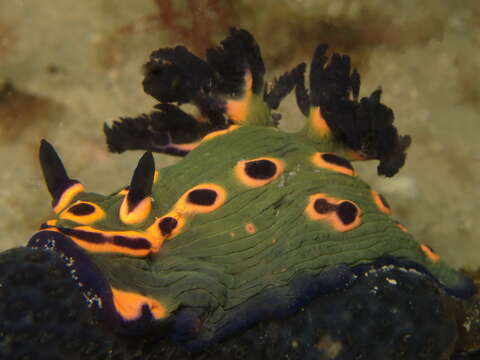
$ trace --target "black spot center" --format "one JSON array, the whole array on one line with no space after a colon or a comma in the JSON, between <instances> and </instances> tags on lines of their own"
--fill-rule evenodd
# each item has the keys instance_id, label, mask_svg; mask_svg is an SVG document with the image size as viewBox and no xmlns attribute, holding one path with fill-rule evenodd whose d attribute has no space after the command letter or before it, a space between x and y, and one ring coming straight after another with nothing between
<instances>
[{"instance_id":1,"label":"black spot center","mask_svg":"<svg viewBox=\"0 0 480 360\"><path fill-rule=\"evenodd\" d=\"M147 249L151 249L151 244L147 239L140 237L130 237L119 235L115 235L111 237L106 234L86 231L67 228L63 228L59 227L58 230L62 233L66 235L74 237L88 242L93 244L97 244L112 243L115 245L135 250Z\"/></svg>"},{"instance_id":2,"label":"black spot center","mask_svg":"<svg viewBox=\"0 0 480 360\"><path fill-rule=\"evenodd\" d=\"M260 180L264 180L272 178L275 174L277 170L277 167L273 161L263 159L265 160L256 160L250 161L245 164L245 171L247 175L251 178Z\"/></svg>"},{"instance_id":3,"label":"black spot center","mask_svg":"<svg viewBox=\"0 0 480 360\"><path fill-rule=\"evenodd\" d=\"M149 249L152 247L151 246L150 242L146 239L140 237L134 238L118 235L114 235L112 241L113 244L122 247L128 248L134 250L138 250Z\"/></svg>"},{"instance_id":4,"label":"black spot center","mask_svg":"<svg viewBox=\"0 0 480 360\"><path fill-rule=\"evenodd\" d=\"M176 219L172 217L166 217L160 221L159 226L161 233L165 236L169 234L174 230L178 223Z\"/></svg>"},{"instance_id":5,"label":"black spot center","mask_svg":"<svg viewBox=\"0 0 480 360\"><path fill-rule=\"evenodd\" d=\"M353 170L353 168L349 161L334 154L326 153L321 155L323 160L329 163L340 166L346 168L350 170Z\"/></svg>"},{"instance_id":6,"label":"black spot center","mask_svg":"<svg viewBox=\"0 0 480 360\"><path fill-rule=\"evenodd\" d=\"M335 210L336 208L336 206L331 204L325 199L316 199L314 203L314 208L317 213L321 214L325 214Z\"/></svg>"},{"instance_id":7,"label":"black spot center","mask_svg":"<svg viewBox=\"0 0 480 360\"><path fill-rule=\"evenodd\" d=\"M344 225L348 225L354 222L358 214L358 210L355 205L348 201L341 202L338 206L336 211L339 218Z\"/></svg>"},{"instance_id":8,"label":"black spot center","mask_svg":"<svg viewBox=\"0 0 480 360\"><path fill-rule=\"evenodd\" d=\"M95 208L93 205L86 203L82 203L74 205L67 211L77 216L83 216L91 214L95 212Z\"/></svg>"},{"instance_id":9,"label":"black spot center","mask_svg":"<svg viewBox=\"0 0 480 360\"><path fill-rule=\"evenodd\" d=\"M209 189L198 189L191 191L188 195L188 201L193 204L205 206L210 206L214 204L217 197L217 195L216 191Z\"/></svg>"}]
</instances>

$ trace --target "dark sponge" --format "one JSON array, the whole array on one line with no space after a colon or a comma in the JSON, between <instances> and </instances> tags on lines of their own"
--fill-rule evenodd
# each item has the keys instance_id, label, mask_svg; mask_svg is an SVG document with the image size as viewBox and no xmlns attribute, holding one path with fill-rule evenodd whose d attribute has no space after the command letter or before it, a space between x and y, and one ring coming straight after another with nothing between
<instances>
[{"instance_id":1,"label":"dark sponge","mask_svg":"<svg viewBox=\"0 0 480 360\"><path fill-rule=\"evenodd\" d=\"M168 338L169 328L158 329L140 337L120 336L105 325L98 322L94 310L88 307L84 297L61 257L56 253L45 250L26 248L16 248L0 254L0 359L59 360L63 359L166 360L271 360L276 359L303 360L348 360L352 359L427 360L450 359L457 337L457 326L453 309L457 300L447 295L432 279L417 272L387 266L376 269L370 268L362 269L353 285L347 289L320 296L292 316L263 322L199 353L192 353L175 346Z\"/></svg>"},{"instance_id":2,"label":"dark sponge","mask_svg":"<svg viewBox=\"0 0 480 360\"><path fill-rule=\"evenodd\" d=\"M319 297L295 315L282 320L269 321L260 324L239 336L229 339L210 351L210 355L193 357L197 359L216 359L245 360L249 359L344 360L360 359L377 360L435 360L450 359L457 337L457 327L452 306L456 300L450 297L429 278L418 273L387 267L361 273L354 285L347 289ZM181 356L177 359L188 359Z\"/></svg>"},{"instance_id":3,"label":"dark sponge","mask_svg":"<svg viewBox=\"0 0 480 360\"><path fill-rule=\"evenodd\" d=\"M304 315L300 314L290 322L294 328L303 329L297 336L300 347L305 349L305 359L323 358L315 356L315 350L322 350L324 358L341 360L354 359L399 359L449 359L457 337L457 330L453 306L454 299L450 297L431 279L418 273L390 267L382 267L361 273L355 284L350 288L340 292L320 297L309 306Z\"/></svg>"},{"instance_id":4,"label":"dark sponge","mask_svg":"<svg viewBox=\"0 0 480 360\"><path fill-rule=\"evenodd\" d=\"M87 305L84 297L65 264L57 253L44 250L22 247L9 250L0 254L0 359L44 360L83 359L134 359L135 351L119 346L117 337L111 332L99 326L93 312Z\"/></svg>"}]
</instances>

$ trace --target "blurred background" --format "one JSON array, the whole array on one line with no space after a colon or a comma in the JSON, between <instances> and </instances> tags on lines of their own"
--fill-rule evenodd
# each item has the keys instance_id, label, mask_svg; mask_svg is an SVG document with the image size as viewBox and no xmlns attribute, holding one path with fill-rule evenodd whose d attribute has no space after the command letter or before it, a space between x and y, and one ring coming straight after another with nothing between
<instances>
[{"instance_id":1,"label":"blurred background","mask_svg":"<svg viewBox=\"0 0 480 360\"><path fill-rule=\"evenodd\" d=\"M25 243L40 224L51 216L50 199L42 178L37 158L38 144L42 137L55 144L72 178L80 179L89 191L109 193L128 183L140 153L109 154L104 143L102 125L121 116L133 116L150 111L155 101L141 91L142 68L151 51L158 48L183 44L199 55L227 35L229 26L243 27L253 33L261 47L270 80L302 61L309 61L315 46L321 42L329 44L334 51L349 54L362 77L361 95L366 96L381 85L383 91L383 102L393 108L400 133L412 135L413 141L405 167L392 179L376 178L376 164L359 164L355 166L366 179L389 200L395 216L422 242L428 243L453 266L480 267L480 230L476 215L476 205L480 203L480 141L480 2L474 1L427 0L406 2L322 0L174 0L46 0L0 0L0 250ZM303 120L292 96L282 104L280 111L284 114L281 128L291 131L301 128ZM158 167L176 162L177 158L155 155Z\"/></svg>"}]
</instances>

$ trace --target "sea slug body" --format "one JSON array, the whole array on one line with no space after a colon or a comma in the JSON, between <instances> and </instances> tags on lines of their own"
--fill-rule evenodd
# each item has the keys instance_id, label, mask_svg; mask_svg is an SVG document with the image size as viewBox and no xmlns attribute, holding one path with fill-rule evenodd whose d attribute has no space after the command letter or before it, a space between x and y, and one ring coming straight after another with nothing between
<instances>
[{"instance_id":1,"label":"sea slug body","mask_svg":"<svg viewBox=\"0 0 480 360\"><path fill-rule=\"evenodd\" d=\"M476 350L471 342L458 350L458 308L472 299L476 289L471 279L448 266L430 246L419 242L396 220L387 199L358 177L352 161L379 160L378 174L392 177L403 167L411 137L399 135L393 124L393 110L380 102L381 90L359 99L360 75L351 68L349 57L334 53L328 57L326 45L317 46L309 70L309 90L305 85L306 64L300 64L269 85L264 81L265 68L258 45L248 31L233 29L220 46L209 50L204 61L181 46L154 51L145 67L144 91L160 102L152 113L133 118L123 118L103 127L110 151L145 150L127 186L106 196L86 191L80 181L70 178L54 147L44 139L40 147L40 161L55 216L44 224L26 246L0 254L0 315L3 326L0 338L0 355L15 359L40 353L55 359L281 359L449 359L455 352ZM298 134L279 131L277 109L282 99L294 90L305 126ZM154 151L184 157L177 164L155 170ZM189 114L179 107L186 102L196 106L197 114ZM24 334L45 333L43 340Z\"/></svg>"}]
</instances>

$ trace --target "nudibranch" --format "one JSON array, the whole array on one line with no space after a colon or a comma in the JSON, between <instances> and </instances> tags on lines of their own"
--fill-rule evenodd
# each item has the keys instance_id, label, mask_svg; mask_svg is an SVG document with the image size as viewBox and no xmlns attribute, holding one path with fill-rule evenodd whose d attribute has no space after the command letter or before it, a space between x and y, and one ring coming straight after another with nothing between
<instances>
[{"instance_id":1,"label":"nudibranch","mask_svg":"<svg viewBox=\"0 0 480 360\"><path fill-rule=\"evenodd\" d=\"M393 177L404 164L411 137L399 135L393 124L393 110L380 102L381 90L359 100L360 76L351 66L349 57L334 53L328 56L326 45L317 46L309 69L308 90L304 78L307 64L300 64L269 85L264 81L265 68L258 45L248 31L233 29L219 47L208 50L204 61L181 46L154 51L145 67L144 91L159 101L154 112L134 118L123 118L103 127L110 151L145 150L128 185L106 196L88 192L78 180L71 179L52 145L43 140L40 146L40 162L48 190L52 196L53 218L44 223L25 248L14 249L0 256L2 305L1 309L0 354L23 359L38 351L53 358L112 359L394 359L447 359L454 352L459 334L454 307L473 296L476 289L471 279L446 265L429 245L420 243L396 220L386 199L358 177L351 161L378 160L378 174ZM275 112L283 98L294 90L305 127L297 133L287 133L278 129L280 115ZM156 170L153 152L182 156L177 164ZM188 102L198 111L192 115L179 108Z\"/></svg>"}]
</instances>

